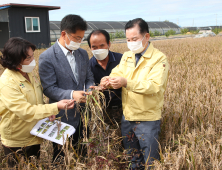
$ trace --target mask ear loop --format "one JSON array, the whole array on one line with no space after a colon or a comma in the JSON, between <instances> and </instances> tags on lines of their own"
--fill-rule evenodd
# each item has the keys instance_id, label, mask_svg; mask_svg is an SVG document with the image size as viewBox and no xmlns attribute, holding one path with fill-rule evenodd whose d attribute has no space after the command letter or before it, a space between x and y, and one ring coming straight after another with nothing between
<instances>
[{"instance_id":1,"label":"mask ear loop","mask_svg":"<svg viewBox=\"0 0 222 170\"><path fill-rule=\"evenodd\" d=\"M80 43L82 43L84 41L84 37L82 38Z\"/></svg>"},{"instance_id":2,"label":"mask ear loop","mask_svg":"<svg viewBox=\"0 0 222 170\"><path fill-rule=\"evenodd\" d=\"M69 37L67 33L68 32L65 32L70 42L71 42ZM66 43L65 37L64 39L65 45L69 45ZM69 44L70 44L70 43L69 42Z\"/></svg>"},{"instance_id":3,"label":"mask ear loop","mask_svg":"<svg viewBox=\"0 0 222 170\"><path fill-rule=\"evenodd\" d=\"M69 40L70 41L71 41L67 33L68 32L65 32Z\"/></svg>"}]
</instances>

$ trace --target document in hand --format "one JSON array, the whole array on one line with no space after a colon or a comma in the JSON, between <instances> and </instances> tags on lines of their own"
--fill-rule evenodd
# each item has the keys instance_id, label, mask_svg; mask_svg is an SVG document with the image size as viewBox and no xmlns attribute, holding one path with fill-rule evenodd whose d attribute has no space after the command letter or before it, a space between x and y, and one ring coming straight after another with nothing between
<instances>
[{"instance_id":1,"label":"document in hand","mask_svg":"<svg viewBox=\"0 0 222 170\"><path fill-rule=\"evenodd\" d=\"M37 123L30 132L30 134L31 134L38 137L57 143L61 145L65 144L66 139L71 136L71 135L75 133L76 129L72 126L63 122L58 122L60 121L55 120L52 122L50 122L48 118L46 118L37 122Z\"/></svg>"}]
</instances>

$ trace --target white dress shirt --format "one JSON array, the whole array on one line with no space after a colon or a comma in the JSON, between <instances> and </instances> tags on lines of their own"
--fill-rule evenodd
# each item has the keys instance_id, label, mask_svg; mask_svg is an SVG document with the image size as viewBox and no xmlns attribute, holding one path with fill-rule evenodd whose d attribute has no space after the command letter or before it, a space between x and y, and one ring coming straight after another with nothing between
<instances>
[{"instance_id":1,"label":"white dress shirt","mask_svg":"<svg viewBox=\"0 0 222 170\"><path fill-rule=\"evenodd\" d=\"M63 52L65 56L66 56L71 68L74 75L77 81L78 81L78 75L76 74L75 67L75 63L76 65L75 60L74 51L71 52L61 45L57 39L58 46L59 45ZM73 94L74 90L73 89L70 95L70 98L73 99Z\"/></svg>"}]
</instances>

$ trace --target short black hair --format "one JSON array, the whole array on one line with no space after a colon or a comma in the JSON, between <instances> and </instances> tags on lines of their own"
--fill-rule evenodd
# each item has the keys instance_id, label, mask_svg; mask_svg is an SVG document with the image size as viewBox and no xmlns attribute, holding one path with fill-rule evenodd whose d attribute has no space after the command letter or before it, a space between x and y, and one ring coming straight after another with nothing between
<instances>
[{"instance_id":1,"label":"short black hair","mask_svg":"<svg viewBox=\"0 0 222 170\"><path fill-rule=\"evenodd\" d=\"M110 36L108 32L106 30L98 29L96 30L94 30L88 35L87 40L89 46L91 49L90 39L92 35L104 34L103 35L105 36L107 44L109 44L110 40Z\"/></svg>"},{"instance_id":2,"label":"short black hair","mask_svg":"<svg viewBox=\"0 0 222 170\"><path fill-rule=\"evenodd\" d=\"M81 17L79 15L75 15L69 14L71 15L67 15L62 19L60 27L61 32L64 31L66 31L68 33L76 33L77 30L81 30L86 31L87 29L87 24L85 20Z\"/></svg>"},{"instance_id":3,"label":"short black hair","mask_svg":"<svg viewBox=\"0 0 222 170\"><path fill-rule=\"evenodd\" d=\"M137 25L139 26L140 30L140 34L150 33L149 32L149 30L148 23L141 18L138 18L131 20L126 23L125 27L125 31L130 28L132 28Z\"/></svg>"},{"instance_id":4,"label":"short black hair","mask_svg":"<svg viewBox=\"0 0 222 170\"><path fill-rule=\"evenodd\" d=\"M24 39L19 37L13 37L8 40L4 46L2 53L2 55L0 58L0 64L5 68L7 68L11 70L18 71L17 67L18 67L23 60L27 58L28 54L28 49L31 47L34 52L36 48L36 46L35 45Z\"/></svg>"}]
</instances>

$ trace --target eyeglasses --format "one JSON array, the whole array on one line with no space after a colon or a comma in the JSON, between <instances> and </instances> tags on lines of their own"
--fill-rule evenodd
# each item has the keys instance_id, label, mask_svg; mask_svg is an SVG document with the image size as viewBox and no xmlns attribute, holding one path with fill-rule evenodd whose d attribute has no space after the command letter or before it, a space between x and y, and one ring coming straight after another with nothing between
<instances>
[{"instance_id":1,"label":"eyeglasses","mask_svg":"<svg viewBox=\"0 0 222 170\"><path fill-rule=\"evenodd\" d=\"M84 40L84 36L83 38L77 38L73 36L72 35L67 33L69 35L75 39L76 41L76 42L80 43Z\"/></svg>"}]
</instances>

